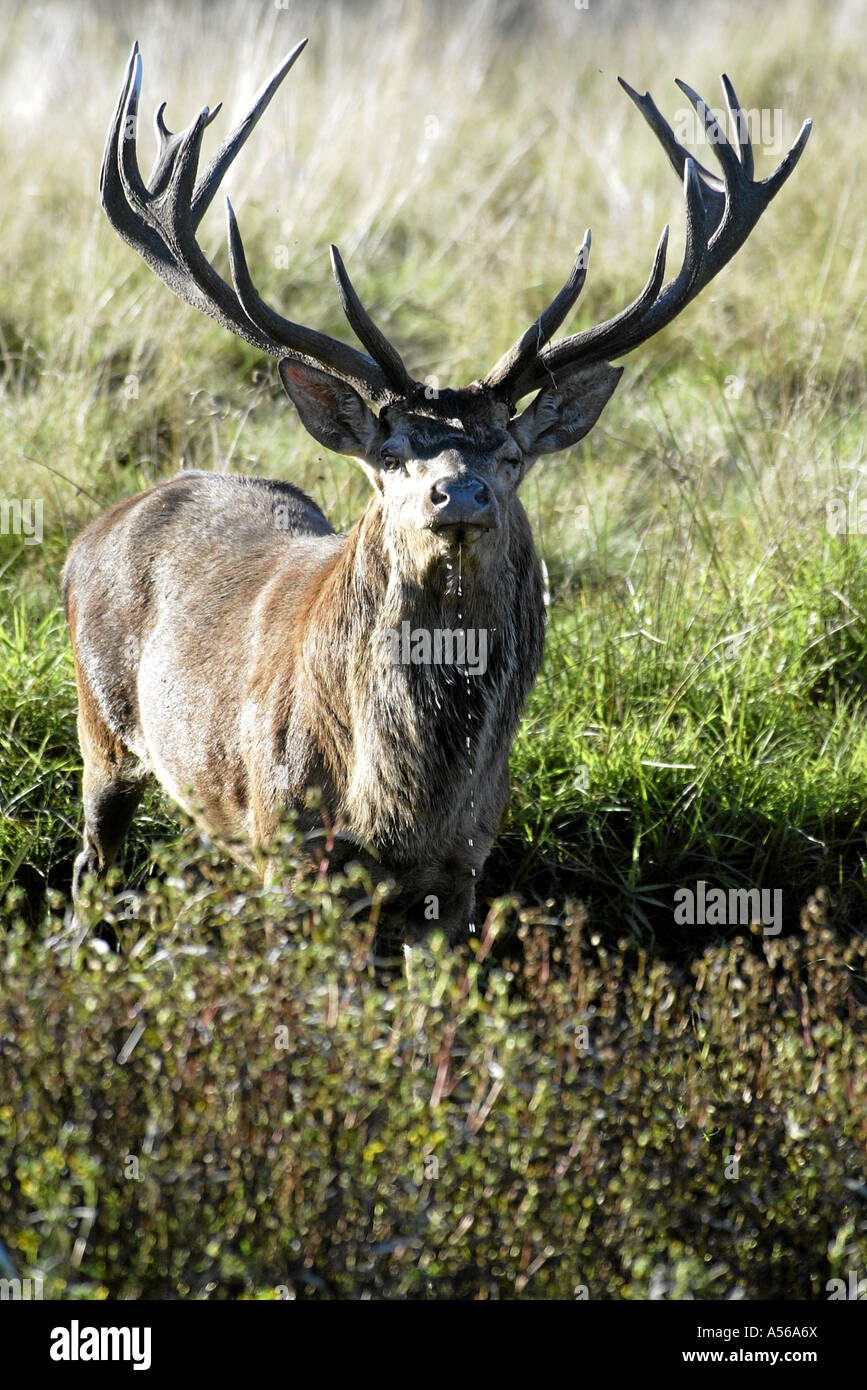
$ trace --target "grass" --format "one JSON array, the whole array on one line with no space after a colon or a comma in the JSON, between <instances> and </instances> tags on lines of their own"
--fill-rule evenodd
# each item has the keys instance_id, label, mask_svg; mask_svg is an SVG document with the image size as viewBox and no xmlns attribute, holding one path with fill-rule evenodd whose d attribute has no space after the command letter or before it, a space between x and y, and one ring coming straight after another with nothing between
<instances>
[{"instance_id":1,"label":"grass","mask_svg":"<svg viewBox=\"0 0 867 1390\"><path fill-rule=\"evenodd\" d=\"M857 6L786 3L766 25L750 6L516 6L478 0L461 9L412 3L360 6L185 9L168 27L164 9L144 6L136 33L109 7L9 6L0 71L0 155L10 196L0 210L7 275L0 286L1 496L42 503L42 543L0 534L0 903L6 902L5 1044L21 1086L54 1076L28 1120L10 1096L6 1180L0 1166L0 1221L21 1266L54 1270L55 1292L255 1294L287 1281L311 1294L563 1296L577 1260L594 1296L821 1296L823 1272L865 1265L865 1219L844 1182L864 1167L864 1129L854 1104L864 1052L867 567L861 509L864 451L866 197L854 157L867 134L861 101L865 17ZM722 60L745 106L778 110L785 147L808 114L816 124L801 165L732 264L686 313L635 356L599 425L579 448L537 464L523 491L552 587L547 657L512 753L513 798L485 880L488 898L511 897L480 984L449 965L429 1037L397 987L391 1006L325 930L340 908L315 901L257 966L268 900L224 864L200 885L209 854L156 793L140 813L108 907L124 921L129 958L67 960L64 914L81 825L74 686L57 580L70 537L101 508L185 466L255 472L300 482L341 527L361 514L367 485L349 462L323 453L299 426L267 362L177 301L109 230L95 199L102 144L132 38L143 47L146 113L164 95L174 129L222 96L214 142L279 57L307 32L312 42L226 182L262 293L295 319L344 334L325 251L336 240L363 295L416 374L457 385L484 372L560 285L588 222L594 251L574 327L608 316L643 284L661 225L672 222L672 266L683 251L681 194L659 148L614 79L619 72L673 117L684 102L671 78L682 75L716 107ZM358 1094L375 1110L379 1178L360 1152L346 1156L343 1215L313 1179L318 1131L310 1119L292 1172L263 1145L249 1171L237 1156L238 1133L212 1165L204 1086L223 1087L239 1055L259 1058L278 998L288 999L310 1115L317 1112L323 1022L299 1001L338 978L345 987L348 1060L331 1079L343 1096L321 1130L337 1136ZM100 1074L128 1023L150 1018L134 1066L166 1068L191 1008L240 1010L253 983L264 1001L219 1054L204 1048L181 1088L190 1126L167 1095L148 1116L117 1067ZM199 1173L217 1253L182 1269L165 1254L188 1228L161 1226L151 1200L118 1179L118 1151L138 1153L154 1123L163 1137L162 1175ZM697 882L783 892L784 941L674 923L674 892ZM403 1231L404 1207L376 1215L378 1197L416 1172L400 1134L409 1114L453 1165L405 1247L370 1255ZM457 1239L459 1257L429 1256L437 1221L459 1227L472 1190L482 1230L511 1182L495 1136L517 1129L527 1231ZM595 1072L558 1069L546 1019L566 1029L577 958L590 970L604 1023ZM541 1076L579 1129L590 1088L602 1107L579 1177L554 1181L564 1155L526 1106ZM471 1078L489 1055L486 1024L515 1027L525 1073L506 1073L487 1133ZM646 1171L706 1215L722 1203L728 1255L684 1221L630 1205ZM248 1226L271 1162L280 1169L302 1254ZM828 1141L815 1163L791 1134L776 1167L742 1107L747 1085L772 1136L814 1127L829 1095ZM758 1238L716 1157L742 1151L771 1234ZM274 1055L253 1067L246 1135L280 1123L265 1097ZM69 1204L100 1208L83 1267L62 1232ZM407 1066L390 1085L374 1018L392 1009ZM43 1160L69 1107L76 1112L72 1167ZM87 1117L119 1103L130 1134L85 1133ZM644 1032L643 988L676 1019L662 1049L662 1015ZM450 1097L436 1096L437 1057L458 1048ZM225 265L220 212L203 223L203 244ZM741 979L745 1024L728 1015L723 983ZM154 1228L132 1273L118 1272L139 1230ZM772 1059L746 1081L765 1018ZM639 1098L660 1067L665 1080L661 1111ZM735 1106L717 1148L707 1110ZM608 1227L584 1218L597 1199L615 1207ZM176 973L162 1004L156 984L169 957ZM678 1113L686 1148L664 1157ZM560 957L551 979L536 957L544 948ZM123 884L141 894L130 927ZM55 1058L76 1039L76 1070ZM233 936L232 903L251 930ZM781 156L758 151L760 176ZM784 1273L796 1256L812 1277Z\"/></svg>"}]
</instances>

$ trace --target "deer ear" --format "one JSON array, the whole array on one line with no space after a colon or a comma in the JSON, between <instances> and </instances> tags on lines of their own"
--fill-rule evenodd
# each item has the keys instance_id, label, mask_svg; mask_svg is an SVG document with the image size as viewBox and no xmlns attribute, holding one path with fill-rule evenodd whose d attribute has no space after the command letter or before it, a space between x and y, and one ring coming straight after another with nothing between
<instances>
[{"instance_id":1,"label":"deer ear","mask_svg":"<svg viewBox=\"0 0 867 1390\"><path fill-rule=\"evenodd\" d=\"M349 385L329 373L291 358L286 358L279 361L278 368L283 386L295 406L306 429L316 440L330 450L356 457L367 458L372 451L380 432L378 420L357 392Z\"/></svg>"},{"instance_id":2,"label":"deer ear","mask_svg":"<svg viewBox=\"0 0 867 1390\"><path fill-rule=\"evenodd\" d=\"M527 458L564 449L578 441L590 431L613 393L622 374L623 368L616 368L605 362L598 362L563 375L543 388L528 407L510 423L509 430Z\"/></svg>"}]
</instances>

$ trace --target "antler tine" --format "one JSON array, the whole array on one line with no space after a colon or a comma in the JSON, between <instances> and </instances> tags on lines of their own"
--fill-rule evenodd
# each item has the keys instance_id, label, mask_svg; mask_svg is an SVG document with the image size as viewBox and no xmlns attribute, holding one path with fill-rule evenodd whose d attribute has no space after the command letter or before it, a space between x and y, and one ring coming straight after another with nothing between
<instances>
[{"instance_id":1,"label":"antler tine","mask_svg":"<svg viewBox=\"0 0 867 1390\"><path fill-rule=\"evenodd\" d=\"M538 318L500 359L484 378L482 385L495 390L505 397L509 396L515 384L564 320L579 296L586 277L592 233L587 229L575 262L564 286Z\"/></svg>"},{"instance_id":2,"label":"antler tine","mask_svg":"<svg viewBox=\"0 0 867 1390\"><path fill-rule=\"evenodd\" d=\"M125 91L117 118L119 131L115 141L117 171L122 182L124 192L131 206L137 200L144 202L149 195L142 179L137 160L136 133L142 72L142 60L135 44L128 69ZM103 165L102 173L107 179L110 173Z\"/></svg>"},{"instance_id":3,"label":"antler tine","mask_svg":"<svg viewBox=\"0 0 867 1390\"><path fill-rule=\"evenodd\" d=\"M687 220L686 249L678 276L661 289L666 233L658 246L653 271L645 289L629 308L609 320L543 349L524 371L516 385L516 399L544 382L551 373L591 361L621 357L668 324L732 258L793 170L808 140L812 122L805 121L795 142L776 170L765 180L753 181L754 161L744 115L729 79L724 74L721 80L737 141L737 150L728 141L713 114L700 97L681 80L677 84L694 106L716 151L722 171L721 179L692 158L679 142L647 92L642 97L622 79L618 79L658 137L675 171L683 177Z\"/></svg>"},{"instance_id":4,"label":"antler tine","mask_svg":"<svg viewBox=\"0 0 867 1390\"><path fill-rule=\"evenodd\" d=\"M754 157L747 124L741 107L734 90L732 83L726 74L721 74L721 83L723 87L732 128L737 138L740 161L747 178L752 181L754 173Z\"/></svg>"},{"instance_id":5,"label":"antler tine","mask_svg":"<svg viewBox=\"0 0 867 1390\"><path fill-rule=\"evenodd\" d=\"M798 162L805 147L812 128L812 118L807 118L803 123L795 142L776 169L757 187L764 188L767 192L768 202L775 195L787 180Z\"/></svg>"},{"instance_id":6,"label":"antler tine","mask_svg":"<svg viewBox=\"0 0 867 1390\"><path fill-rule=\"evenodd\" d=\"M219 110L204 108L184 133L175 134L166 127L163 103L155 113L159 152L148 184L144 183L138 166L136 136L142 65L137 43L133 46L116 112L109 131L100 178L101 202L113 226L179 298L205 313L259 349L277 358L295 353L307 359L324 364L379 402L393 397L393 384L381 365L356 348L284 318L264 304L252 284L236 224L230 211L229 240L236 290L226 283L206 258L196 239L196 228L213 199L224 174L260 118L281 82L303 50L305 41L295 47L259 92L248 112L223 143L202 177L196 180L203 132Z\"/></svg>"},{"instance_id":7,"label":"antler tine","mask_svg":"<svg viewBox=\"0 0 867 1390\"><path fill-rule=\"evenodd\" d=\"M412 391L416 384L410 376L398 352L373 321L363 305L351 282L338 248L332 244L330 250L332 267L342 307L347 319L357 336L381 367L390 383L398 393L407 393Z\"/></svg>"},{"instance_id":8,"label":"antler tine","mask_svg":"<svg viewBox=\"0 0 867 1390\"><path fill-rule=\"evenodd\" d=\"M677 139L668 123L662 115L649 92L640 95L624 78L618 76L617 80L619 84L642 114L661 144L676 174L682 179L686 158L693 158L702 177L708 187L721 194L724 193L724 184L721 178L696 161Z\"/></svg>"},{"instance_id":9,"label":"antler tine","mask_svg":"<svg viewBox=\"0 0 867 1390\"><path fill-rule=\"evenodd\" d=\"M705 131L723 170L723 183L726 191L743 177L745 171L741 162L716 119L713 112L704 101L690 86L680 79L675 79L676 84L688 99L705 127ZM743 145L744 131L740 129L742 112L740 106L736 104L735 112L729 111L738 132L739 148ZM704 170L705 181L709 181L715 177ZM751 143L747 132L746 137L746 144L752 154ZM728 98L728 93L723 82L724 93Z\"/></svg>"},{"instance_id":10,"label":"antler tine","mask_svg":"<svg viewBox=\"0 0 867 1390\"><path fill-rule=\"evenodd\" d=\"M384 402L392 398L393 394L380 364L350 346L306 326L294 323L277 314L260 296L250 275L241 237L231 202L226 198L230 263L235 289L242 307L252 322L275 343L327 367L359 388L375 401Z\"/></svg>"},{"instance_id":11,"label":"antler tine","mask_svg":"<svg viewBox=\"0 0 867 1390\"><path fill-rule=\"evenodd\" d=\"M670 226L666 225L658 242L650 275L642 291L634 301L606 324L602 324L586 330L587 343L596 346L597 341L601 344L600 355L604 355L604 337L608 332L626 332L632 323L641 321L646 311L656 299L664 277ZM549 374L551 369L546 365L542 367L543 353L538 358L530 362L521 375L513 384L513 394L515 401L542 382ZM572 342L571 337L563 342Z\"/></svg>"},{"instance_id":12,"label":"antler tine","mask_svg":"<svg viewBox=\"0 0 867 1390\"><path fill-rule=\"evenodd\" d=\"M158 153L147 184L147 189L152 199L160 196L168 185L177 155L177 151L184 138L186 132L176 133L169 130L164 119L166 103L162 102L157 109L154 122L158 143ZM222 108L222 103L218 103L212 110L208 109L204 124L204 128L211 124Z\"/></svg>"},{"instance_id":13,"label":"antler tine","mask_svg":"<svg viewBox=\"0 0 867 1390\"><path fill-rule=\"evenodd\" d=\"M190 218L193 229L197 228L214 197L225 173L257 124L277 90L309 41L305 38L299 42L260 89L254 99L248 112L222 144L199 182L191 205Z\"/></svg>"}]
</instances>

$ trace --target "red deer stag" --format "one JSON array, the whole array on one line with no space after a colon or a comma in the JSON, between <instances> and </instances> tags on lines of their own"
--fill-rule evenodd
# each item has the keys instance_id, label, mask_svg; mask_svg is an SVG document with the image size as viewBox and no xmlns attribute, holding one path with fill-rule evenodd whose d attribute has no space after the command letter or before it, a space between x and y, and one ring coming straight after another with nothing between
<instances>
[{"instance_id":1,"label":"red deer stag","mask_svg":"<svg viewBox=\"0 0 867 1390\"><path fill-rule=\"evenodd\" d=\"M348 534L337 534L316 504L288 482L189 471L118 503L86 527L65 563L64 592L77 676L85 819L84 847L74 866L73 899L85 875L103 873L123 842L147 779L153 777L222 842L264 852L288 809L321 825L323 810L348 855L363 855L399 885L401 917L411 935L439 922L453 942L473 927L476 884L507 801L509 753L521 711L542 662L545 624L541 569L517 490L538 456L569 448L591 430L623 372L611 364L671 322L728 262L791 173L809 137L809 121L773 175L756 182L746 121L727 76L721 79L736 138L732 145L696 92L677 83L698 112L722 168L719 178L689 157L649 96L620 83L656 133L684 188L687 237L682 267L663 285L668 227L660 238L647 284L632 304L605 322L551 343L585 282L589 232L565 286L486 376L462 388L433 391L416 381L360 301L336 247L330 250L341 305L364 351L285 318L263 301L251 280L236 220L227 199L230 286L204 257L195 235L225 173L305 45L299 44L260 92L250 110L197 178L203 131L217 113L205 108L183 134L171 133L157 110L158 156L148 184L141 178L135 146L142 63L135 45L105 150L101 202L113 226L175 294L278 361L279 375L306 428L321 445L359 461L373 489L366 511ZM474 633L484 658L470 674L468 651ZM309 809L313 788L320 790L320 810Z\"/></svg>"}]
</instances>

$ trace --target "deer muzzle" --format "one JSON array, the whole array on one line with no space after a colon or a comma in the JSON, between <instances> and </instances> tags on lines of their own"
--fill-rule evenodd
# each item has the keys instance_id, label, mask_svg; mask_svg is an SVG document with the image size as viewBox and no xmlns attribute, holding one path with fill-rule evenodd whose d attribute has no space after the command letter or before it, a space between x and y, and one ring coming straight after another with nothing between
<instances>
[{"instance_id":1,"label":"deer muzzle","mask_svg":"<svg viewBox=\"0 0 867 1390\"><path fill-rule=\"evenodd\" d=\"M487 483L480 477L470 474L457 477L442 477L431 486L425 505L429 527L438 532L453 531L460 536L498 528L500 524L499 510L495 499Z\"/></svg>"}]
</instances>

